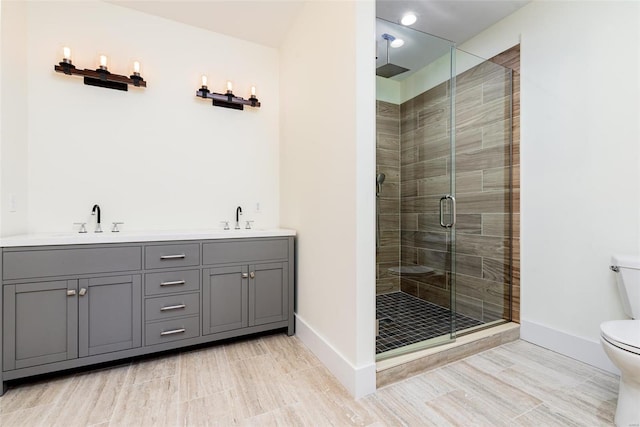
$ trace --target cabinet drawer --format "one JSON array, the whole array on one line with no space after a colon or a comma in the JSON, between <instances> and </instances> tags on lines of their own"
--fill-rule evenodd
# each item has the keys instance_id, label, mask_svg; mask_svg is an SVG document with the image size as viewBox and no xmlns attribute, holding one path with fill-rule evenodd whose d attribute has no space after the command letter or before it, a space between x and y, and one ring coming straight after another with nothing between
<instances>
[{"instance_id":1,"label":"cabinet drawer","mask_svg":"<svg viewBox=\"0 0 640 427\"><path fill-rule=\"evenodd\" d=\"M145 274L145 295L157 295L180 292L191 291L196 291L200 289L200 277L199 270L182 270L178 271L155 273L151 273Z\"/></svg>"},{"instance_id":2,"label":"cabinet drawer","mask_svg":"<svg viewBox=\"0 0 640 427\"><path fill-rule=\"evenodd\" d=\"M141 270L141 262L142 248L138 246L129 246L127 247L93 247L62 249L4 251L3 256L3 280L86 274Z\"/></svg>"},{"instance_id":3,"label":"cabinet drawer","mask_svg":"<svg viewBox=\"0 0 640 427\"><path fill-rule=\"evenodd\" d=\"M203 245L203 264L214 264L237 263L272 260L283 260L288 258L288 239L256 239L258 240L238 241L224 241L205 243Z\"/></svg>"},{"instance_id":4,"label":"cabinet drawer","mask_svg":"<svg viewBox=\"0 0 640 427\"><path fill-rule=\"evenodd\" d=\"M188 293L162 297L150 298L146 299L145 304L145 317L146 321L152 321L199 314L199 305L200 307L199 293Z\"/></svg>"},{"instance_id":5,"label":"cabinet drawer","mask_svg":"<svg viewBox=\"0 0 640 427\"><path fill-rule=\"evenodd\" d=\"M173 267L192 266L196 266L200 264L199 253L199 243L183 244L168 245L148 246L145 247L145 269L153 269Z\"/></svg>"},{"instance_id":6,"label":"cabinet drawer","mask_svg":"<svg viewBox=\"0 0 640 427\"><path fill-rule=\"evenodd\" d=\"M154 323L147 323L145 329L145 345L153 345L162 343L197 337L200 335L199 330L199 316L194 317L170 320Z\"/></svg>"}]
</instances>

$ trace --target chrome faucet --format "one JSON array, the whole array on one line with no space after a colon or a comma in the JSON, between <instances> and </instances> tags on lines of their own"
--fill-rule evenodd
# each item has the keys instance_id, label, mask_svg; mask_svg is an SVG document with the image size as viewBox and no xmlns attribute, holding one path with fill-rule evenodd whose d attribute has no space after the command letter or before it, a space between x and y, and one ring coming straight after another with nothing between
<instances>
[{"instance_id":1,"label":"chrome faucet","mask_svg":"<svg viewBox=\"0 0 640 427\"><path fill-rule=\"evenodd\" d=\"M241 229L240 224L239 216L242 215L242 209L239 205L236 210L236 218L235 229L237 230Z\"/></svg>"},{"instance_id":2,"label":"chrome faucet","mask_svg":"<svg viewBox=\"0 0 640 427\"><path fill-rule=\"evenodd\" d=\"M96 224L95 233L102 233L101 224L101 212L100 208L98 204L95 204L92 209L92 215L96 215L96 211L97 213Z\"/></svg>"}]
</instances>

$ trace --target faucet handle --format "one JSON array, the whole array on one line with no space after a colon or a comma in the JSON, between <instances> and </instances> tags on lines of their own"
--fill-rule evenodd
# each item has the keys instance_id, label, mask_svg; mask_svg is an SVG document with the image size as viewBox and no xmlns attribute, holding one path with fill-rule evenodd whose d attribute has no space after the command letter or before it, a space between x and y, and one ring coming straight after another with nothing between
<instances>
[{"instance_id":1,"label":"faucet handle","mask_svg":"<svg viewBox=\"0 0 640 427\"><path fill-rule=\"evenodd\" d=\"M80 227L78 233L87 233L86 224L86 222L75 222L74 225L79 225Z\"/></svg>"},{"instance_id":2,"label":"faucet handle","mask_svg":"<svg viewBox=\"0 0 640 427\"><path fill-rule=\"evenodd\" d=\"M224 225L224 230L228 230L230 229L229 225L229 221L220 221L220 223Z\"/></svg>"},{"instance_id":3,"label":"faucet handle","mask_svg":"<svg viewBox=\"0 0 640 427\"><path fill-rule=\"evenodd\" d=\"M112 226L111 232L120 232L118 226L124 224L124 222L112 222L113 225Z\"/></svg>"},{"instance_id":4,"label":"faucet handle","mask_svg":"<svg viewBox=\"0 0 640 427\"><path fill-rule=\"evenodd\" d=\"M253 221L255 220L247 220L246 223L245 229L249 229L253 228L251 227L251 223L255 222Z\"/></svg>"}]
</instances>

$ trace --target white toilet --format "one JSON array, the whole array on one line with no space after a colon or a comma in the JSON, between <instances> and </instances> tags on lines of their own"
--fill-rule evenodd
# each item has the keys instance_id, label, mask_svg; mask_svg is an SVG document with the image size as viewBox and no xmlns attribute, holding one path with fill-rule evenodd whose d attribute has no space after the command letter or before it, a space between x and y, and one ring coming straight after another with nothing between
<instances>
[{"instance_id":1,"label":"white toilet","mask_svg":"<svg viewBox=\"0 0 640 427\"><path fill-rule=\"evenodd\" d=\"M612 362L621 372L618 400L615 418L615 424L619 427L640 426L640 258L628 256L613 256L611 269L616 272L616 279L624 310L633 320L624 320L608 321L601 324L601 342L606 353Z\"/></svg>"}]
</instances>

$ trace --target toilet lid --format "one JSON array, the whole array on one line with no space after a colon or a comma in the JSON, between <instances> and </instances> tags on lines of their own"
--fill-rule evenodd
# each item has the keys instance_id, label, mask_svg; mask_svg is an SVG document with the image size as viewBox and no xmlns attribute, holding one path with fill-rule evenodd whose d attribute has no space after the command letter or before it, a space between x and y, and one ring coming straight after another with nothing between
<instances>
[{"instance_id":1,"label":"toilet lid","mask_svg":"<svg viewBox=\"0 0 640 427\"><path fill-rule=\"evenodd\" d=\"M630 351L637 354L640 354L640 320L620 320L604 322L601 326L601 332L603 337L612 344L623 349Z\"/></svg>"}]
</instances>

